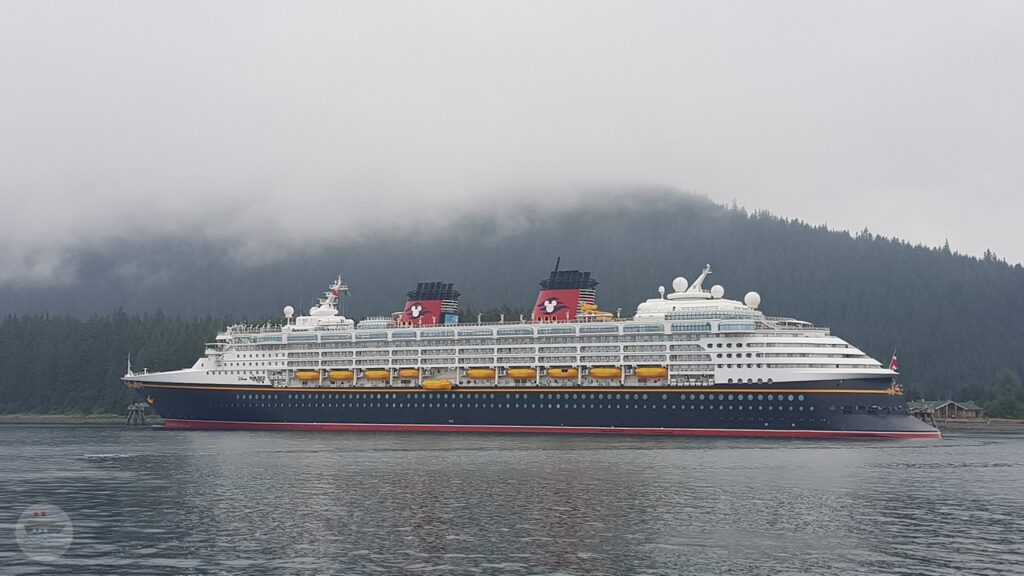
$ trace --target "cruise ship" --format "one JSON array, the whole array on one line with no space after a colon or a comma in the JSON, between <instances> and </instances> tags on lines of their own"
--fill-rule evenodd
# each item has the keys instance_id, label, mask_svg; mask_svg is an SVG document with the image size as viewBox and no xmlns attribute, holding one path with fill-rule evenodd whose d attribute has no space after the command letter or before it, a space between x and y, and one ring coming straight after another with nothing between
<instances>
[{"instance_id":1,"label":"cruise ship","mask_svg":"<svg viewBox=\"0 0 1024 576\"><path fill-rule=\"evenodd\" d=\"M338 310L348 288L339 275L305 316L286 306L281 324L233 325L220 333L191 368L165 372L129 371L122 379L162 416L168 429L366 430L711 435L723 436L940 438L940 431L910 415L893 363L887 367L826 329L792 318L765 316L758 293L749 291L741 301L726 299L721 285L704 288L712 269L708 265L692 283L680 276L626 317L597 309L596 281L587 271L557 269L543 281L531 315L491 322L459 321L459 292L448 282L425 282L410 291L403 311L353 322Z\"/></svg>"}]
</instances>

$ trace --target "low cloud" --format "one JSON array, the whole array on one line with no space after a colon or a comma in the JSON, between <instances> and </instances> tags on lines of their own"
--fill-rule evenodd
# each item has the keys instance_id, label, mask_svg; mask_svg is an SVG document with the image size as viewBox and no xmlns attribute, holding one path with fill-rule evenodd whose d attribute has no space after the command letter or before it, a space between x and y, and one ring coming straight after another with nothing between
<instances>
[{"instance_id":1,"label":"low cloud","mask_svg":"<svg viewBox=\"0 0 1024 576\"><path fill-rule=\"evenodd\" d=\"M208 238L241 260L276 259L312 245L374 235L415 234L455 223L464 215L520 202L541 213L587 201L587 191L664 185L843 228L883 233L978 254L988 247L1015 262L1024 258L1024 232L1015 224L1024 183L1018 140L1024 130L1021 21L1024 4L939 2L824 4L814 2L754 3L364 3L178 2L8 3L0 20L0 192L6 217L0 232L0 283L59 281L75 251L143 238Z\"/></svg>"}]
</instances>

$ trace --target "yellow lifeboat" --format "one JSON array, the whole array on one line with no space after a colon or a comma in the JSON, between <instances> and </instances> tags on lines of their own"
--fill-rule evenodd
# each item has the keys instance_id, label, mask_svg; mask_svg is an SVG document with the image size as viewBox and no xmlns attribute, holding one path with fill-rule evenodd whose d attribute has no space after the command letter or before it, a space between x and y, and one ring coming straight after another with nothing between
<instances>
[{"instance_id":1,"label":"yellow lifeboat","mask_svg":"<svg viewBox=\"0 0 1024 576\"><path fill-rule=\"evenodd\" d=\"M450 380L440 379L434 379L430 380L425 380L421 383L424 390L449 390L452 388L452 384Z\"/></svg>"},{"instance_id":2,"label":"yellow lifeboat","mask_svg":"<svg viewBox=\"0 0 1024 576\"><path fill-rule=\"evenodd\" d=\"M318 381L320 378L320 372L316 370L298 370L295 374L296 378L300 381L306 382L311 381Z\"/></svg>"},{"instance_id":3,"label":"yellow lifeboat","mask_svg":"<svg viewBox=\"0 0 1024 576\"><path fill-rule=\"evenodd\" d=\"M531 379L536 378L537 374L537 370L533 368L510 368L507 373L510 378L517 379Z\"/></svg>"},{"instance_id":4,"label":"yellow lifeboat","mask_svg":"<svg viewBox=\"0 0 1024 576\"><path fill-rule=\"evenodd\" d=\"M636 376L641 379L647 379L664 378L668 376L668 369L664 367L640 367L636 368Z\"/></svg>"},{"instance_id":5,"label":"yellow lifeboat","mask_svg":"<svg viewBox=\"0 0 1024 576\"><path fill-rule=\"evenodd\" d=\"M467 370L467 374L468 378L473 379L493 379L497 373L494 369L486 368L471 368Z\"/></svg>"},{"instance_id":6,"label":"yellow lifeboat","mask_svg":"<svg viewBox=\"0 0 1024 576\"><path fill-rule=\"evenodd\" d=\"M364 375L368 380L389 380L391 376L390 370L375 369L365 370Z\"/></svg>"},{"instance_id":7,"label":"yellow lifeboat","mask_svg":"<svg viewBox=\"0 0 1024 576\"><path fill-rule=\"evenodd\" d=\"M551 378L560 379L577 378L579 374L578 369L574 368L550 368L546 370L546 375Z\"/></svg>"},{"instance_id":8,"label":"yellow lifeboat","mask_svg":"<svg viewBox=\"0 0 1024 576\"><path fill-rule=\"evenodd\" d=\"M332 381L339 381L352 380L355 375L354 371L350 370L331 370L328 374L329 379Z\"/></svg>"},{"instance_id":9,"label":"yellow lifeboat","mask_svg":"<svg viewBox=\"0 0 1024 576\"><path fill-rule=\"evenodd\" d=\"M622 373L621 369L616 367L596 367L589 370L589 376L600 379L616 379L621 377Z\"/></svg>"},{"instance_id":10,"label":"yellow lifeboat","mask_svg":"<svg viewBox=\"0 0 1024 576\"><path fill-rule=\"evenodd\" d=\"M403 378L419 378L419 370L414 368L404 368L399 370L399 376Z\"/></svg>"}]
</instances>

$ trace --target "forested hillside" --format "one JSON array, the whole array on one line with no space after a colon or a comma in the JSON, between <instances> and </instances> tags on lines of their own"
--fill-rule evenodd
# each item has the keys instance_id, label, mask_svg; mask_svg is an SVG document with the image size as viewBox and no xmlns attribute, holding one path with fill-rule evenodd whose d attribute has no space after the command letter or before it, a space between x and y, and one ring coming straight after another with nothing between
<instances>
[{"instance_id":1,"label":"forested hillside","mask_svg":"<svg viewBox=\"0 0 1024 576\"><path fill-rule=\"evenodd\" d=\"M380 233L360 241L305 252L291 259L251 266L232 257L228 246L205 243L156 241L81 252L71 280L52 286L24 285L0 287L0 313L11 314L0 327L0 411L75 406L77 393L51 398L47 383L73 376L80 387L104 389L97 406L123 393L117 384L128 349L149 369L190 365L225 320L192 320L208 316L262 319L275 318L285 303L305 308L335 274L342 273L353 290L345 313L356 318L401 309L405 293L419 281L442 280L455 282L465 310L527 309L558 255L564 268L589 269L598 280L598 303L607 311L622 307L624 316L679 274L693 279L707 262L715 269L710 282L724 285L727 297L739 298L750 289L761 293L766 314L792 316L822 324L884 362L897 349L905 385L927 396L985 400L996 373L1020 374L1024 368L1024 269L989 254L980 259L863 233L852 235L760 213L719 206L697 196L664 193L594 198L594 202L569 210L545 212L534 207L504 208L494 215L469 218L448 227L421 226L395 237ZM61 359L92 344L102 347L97 358ZM1016 391L1012 382L1000 387Z\"/></svg>"}]
</instances>

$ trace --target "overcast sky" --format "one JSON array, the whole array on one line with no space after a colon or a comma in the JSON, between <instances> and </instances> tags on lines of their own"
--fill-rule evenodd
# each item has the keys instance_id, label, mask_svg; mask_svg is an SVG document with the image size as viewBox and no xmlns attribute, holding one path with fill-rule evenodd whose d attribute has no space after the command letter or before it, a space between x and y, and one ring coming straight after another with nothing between
<instances>
[{"instance_id":1,"label":"overcast sky","mask_svg":"<svg viewBox=\"0 0 1024 576\"><path fill-rule=\"evenodd\" d=\"M536 202L561 203L581 190L642 185L667 186L831 226L886 234L974 253L990 248L1013 262L1024 260L1024 1L734 2L382 1L349 2L83 1L0 1L0 195L4 217L0 232L0 281L49 278L69 249L150 233L247 237L246 249L278 251L310 240L358 235L373 214L397 210L416 217L450 206L484 210L498 200L522 195Z\"/></svg>"}]
</instances>

